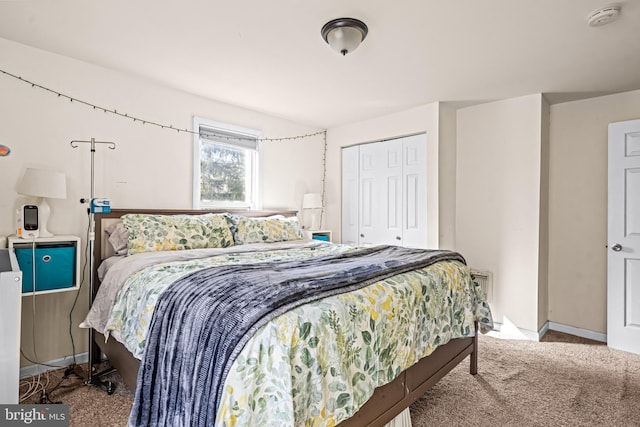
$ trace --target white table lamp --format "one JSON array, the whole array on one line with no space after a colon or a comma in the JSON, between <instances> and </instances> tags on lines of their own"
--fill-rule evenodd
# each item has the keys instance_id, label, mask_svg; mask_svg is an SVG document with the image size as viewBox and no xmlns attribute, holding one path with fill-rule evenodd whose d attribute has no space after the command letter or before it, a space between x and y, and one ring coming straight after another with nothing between
<instances>
[{"instance_id":1,"label":"white table lamp","mask_svg":"<svg viewBox=\"0 0 640 427\"><path fill-rule=\"evenodd\" d=\"M17 192L24 195L33 196L43 198L38 206L38 235L41 237L52 237L53 235L47 228L47 224L50 214L50 207L46 198L55 198L62 199L66 198L66 176L64 173L47 170L31 168L27 168L22 178L17 187Z\"/></svg>"},{"instance_id":2,"label":"white table lamp","mask_svg":"<svg viewBox=\"0 0 640 427\"><path fill-rule=\"evenodd\" d=\"M318 219L317 210L323 208L322 199L321 194L315 193L308 193L303 195L303 199L302 208L308 211L310 215L311 219L311 224L309 227L310 230L318 230L320 226L318 223Z\"/></svg>"}]
</instances>

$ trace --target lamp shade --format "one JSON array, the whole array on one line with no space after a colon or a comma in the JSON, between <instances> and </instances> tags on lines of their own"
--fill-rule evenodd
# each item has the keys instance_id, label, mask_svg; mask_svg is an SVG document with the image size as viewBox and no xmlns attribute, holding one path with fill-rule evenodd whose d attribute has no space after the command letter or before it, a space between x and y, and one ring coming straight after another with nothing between
<instances>
[{"instance_id":1,"label":"lamp shade","mask_svg":"<svg viewBox=\"0 0 640 427\"><path fill-rule=\"evenodd\" d=\"M21 194L38 197L53 198L61 199L66 197L66 176L64 173L47 170L31 168L27 168L17 187L17 192Z\"/></svg>"},{"instance_id":2,"label":"lamp shade","mask_svg":"<svg viewBox=\"0 0 640 427\"><path fill-rule=\"evenodd\" d=\"M321 30L322 38L328 43L331 48L343 56L355 50L366 37L368 33L368 28L364 22L353 18L339 18L326 23Z\"/></svg>"},{"instance_id":3,"label":"lamp shade","mask_svg":"<svg viewBox=\"0 0 640 427\"><path fill-rule=\"evenodd\" d=\"M315 193L308 193L303 195L303 199L302 208L305 209L317 209L323 207L321 194Z\"/></svg>"}]
</instances>

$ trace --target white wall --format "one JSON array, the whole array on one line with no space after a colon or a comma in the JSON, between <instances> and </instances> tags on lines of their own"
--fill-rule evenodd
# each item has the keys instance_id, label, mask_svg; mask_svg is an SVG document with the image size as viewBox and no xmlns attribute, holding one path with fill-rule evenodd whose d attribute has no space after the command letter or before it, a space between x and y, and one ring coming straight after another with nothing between
<instances>
[{"instance_id":1,"label":"white wall","mask_svg":"<svg viewBox=\"0 0 640 427\"><path fill-rule=\"evenodd\" d=\"M444 103L440 103L439 116L439 161L439 247L443 249L455 250L456 240L455 220L456 212L456 178L457 136L456 132L457 122L457 110L453 107Z\"/></svg>"},{"instance_id":2,"label":"white wall","mask_svg":"<svg viewBox=\"0 0 640 427\"><path fill-rule=\"evenodd\" d=\"M439 154L439 103L434 103L378 118L329 129L327 134L328 140L328 153L326 219L326 227L334 231L335 241L340 241L341 217L341 148L347 146L418 133L426 132L427 136L427 236L428 246L435 248L439 246L439 172L440 166L438 162Z\"/></svg>"},{"instance_id":3,"label":"white wall","mask_svg":"<svg viewBox=\"0 0 640 427\"><path fill-rule=\"evenodd\" d=\"M474 267L493 271L495 283L493 311L497 321L507 317L522 328L536 330L545 317L545 233L548 240L548 317L551 321L599 332L606 332L606 139L608 122L640 118L640 91L550 106L548 183L545 183L545 103L539 94L460 109L456 109L438 102L383 117L328 130L326 226L339 241L340 219L340 148L345 146L426 131L428 142L428 202L429 246L460 250ZM87 147L72 149L68 143L73 139L113 140L119 145L115 151L100 149L96 155L96 196L112 198L115 207L187 208L191 206L192 136L143 125L64 100L0 73L0 143L12 148L11 156L0 158L0 236L12 233L14 208L28 199L16 194L15 185L26 167L41 167L66 172L68 180L68 199L52 201L51 232L85 236L87 223L85 210L77 201L89 194L89 153ZM163 87L155 83L0 39L0 68L69 95L150 120L190 129L193 115L262 130L265 136L273 138L311 133L315 129ZM321 192L323 137L298 141L264 143L264 207L299 209L304 192ZM71 292L36 297L36 335L39 360L49 360L71 354L68 332L68 313L75 297ZM28 296L23 299L23 346L31 356L32 300ZM87 309L85 288L74 313L73 324L79 324ZM74 328L77 352L86 351L85 335ZM545 218L545 188L548 184L548 218Z\"/></svg>"},{"instance_id":4,"label":"white wall","mask_svg":"<svg viewBox=\"0 0 640 427\"><path fill-rule=\"evenodd\" d=\"M541 94L522 97L459 109L457 117L456 249L465 255L470 267L493 272L494 282L492 311L497 322L511 322L520 328L532 331L538 331L538 301L541 158L541 118L543 101Z\"/></svg>"},{"instance_id":5,"label":"white wall","mask_svg":"<svg viewBox=\"0 0 640 427\"><path fill-rule=\"evenodd\" d=\"M67 174L68 199L51 201L52 213L48 228L54 233L85 236L87 225L86 208L79 204L79 198L90 196L90 155L88 146L72 149L69 141L95 139L116 142L117 149L98 148L95 158L96 175L96 196L111 198L115 208L191 208L192 189L192 135L142 124L69 101L0 73L0 143L11 147L11 155L0 159L0 236L14 233L14 210L18 204L31 200L15 193L16 184L27 167L47 168ZM275 138L309 134L317 130L263 114L216 102L165 87L149 81L0 39L0 69L73 97L130 115L184 129L192 129L193 115L260 130L265 137ZM299 209L304 192L319 192L322 174L323 137L319 136L292 142L265 142L263 146L264 208ZM36 298L36 332L38 356L42 362L72 354L68 333L68 314L73 302L73 292L40 296ZM22 343L27 354L32 355L32 323L31 297L25 297L24 302ZM84 288L73 318L77 352L86 351L85 335L75 328L87 311L87 294Z\"/></svg>"},{"instance_id":6,"label":"white wall","mask_svg":"<svg viewBox=\"0 0 640 427\"><path fill-rule=\"evenodd\" d=\"M551 106L550 150L549 243L549 321L606 334L607 256L607 171L608 123L640 118L640 90L619 94L560 104Z\"/></svg>"},{"instance_id":7,"label":"white wall","mask_svg":"<svg viewBox=\"0 0 640 427\"><path fill-rule=\"evenodd\" d=\"M550 118L550 107L545 98L541 98L541 124L540 143L541 147L540 156L540 202L539 211L540 215L539 224L538 281L538 297L537 301L538 309L538 320L537 327L538 331L544 326L548 319L549 303L548 269L549 261L549 192L550 184L549 179L550 157L550 138L549 134Z\"/></svg>"}]
</instances>

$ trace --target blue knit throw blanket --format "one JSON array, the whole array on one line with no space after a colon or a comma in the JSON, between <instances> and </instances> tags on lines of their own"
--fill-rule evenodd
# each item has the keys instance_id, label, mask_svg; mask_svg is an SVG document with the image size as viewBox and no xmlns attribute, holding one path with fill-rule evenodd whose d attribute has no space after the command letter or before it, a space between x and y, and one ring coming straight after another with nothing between
<instances>
[{"instance_id":1,"label":"blue knit throw blanket","mask_svg":"<svg viewBox=\"0 0 640 427\"><path fill-rule=\"evenodd\" d=\"M147 338L145 351L138 375L134 403L129 421L130 426L210 426L214 423L227 374L235 358L257 329L280 314L306 303L330 296L355 290L393 275L425 267L441 260L466 261L460 254L449 251L413 249L393 246L378 246L342 254L298 261L215 267L200 270L178 280L166 289L157 302Z\"/></svg>"}]
</instances>

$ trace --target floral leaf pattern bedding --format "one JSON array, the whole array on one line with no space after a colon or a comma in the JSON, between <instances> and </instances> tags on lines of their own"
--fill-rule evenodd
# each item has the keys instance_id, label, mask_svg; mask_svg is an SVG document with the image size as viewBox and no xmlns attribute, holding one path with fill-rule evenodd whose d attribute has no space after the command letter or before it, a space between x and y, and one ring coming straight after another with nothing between
<instances>
[{"instance_id":1,"label":"floral leaf pattern bedding","mask_svg":"<svg viewBox=\"0 0 640 427\"><path fill-rule=\"evenodd\" d=\"M447 261L380 281L354 292L338 295L296 308L276 318L257 331L234 362L227 378L216 422L217 427L272 425L283 426L333 426L353 415L371 396L375 388L391 381L401 372L451 339L473 335L475 320L488 326L492 325L491 312L479 286L470 280L468 267L457 261ZM347 245L324 244L317 246L283 250L219 255L211 258L161 264L143 269L129 278L119 293L106 328L137 357L142 357L146 335L157 299L161 292L175 280L197 269L218 265L282 261L334 254L354 249Z\"/></svg>"},{"instance_id":2,"label":"floral leaf pattern bedding","mask_svg":"<svg viewBox=\"0 0 640 427\"><path fill-rule=\"evenodd\" d=\"M304 235L299 223L297 217L286 218L281 216L261 218L249 218L237 215L229 215L227 216L235 243L236 245L265 242L267 243L302 239Z\"/></svg>"},{"instance_id":3,"label":"floral leaf pattern bedding","mask_svg":"<svg viewBox=\"0 0 640 427\"><path fill-rule=\"evenodd\" d=\"M225 215L221 214L179 215L128 214L122 216L122 223L128 233L128 254L131 255L142 252L180 250L215 247L227 247L233 245L233 237Z\"/></svg>"}]
</instances>

